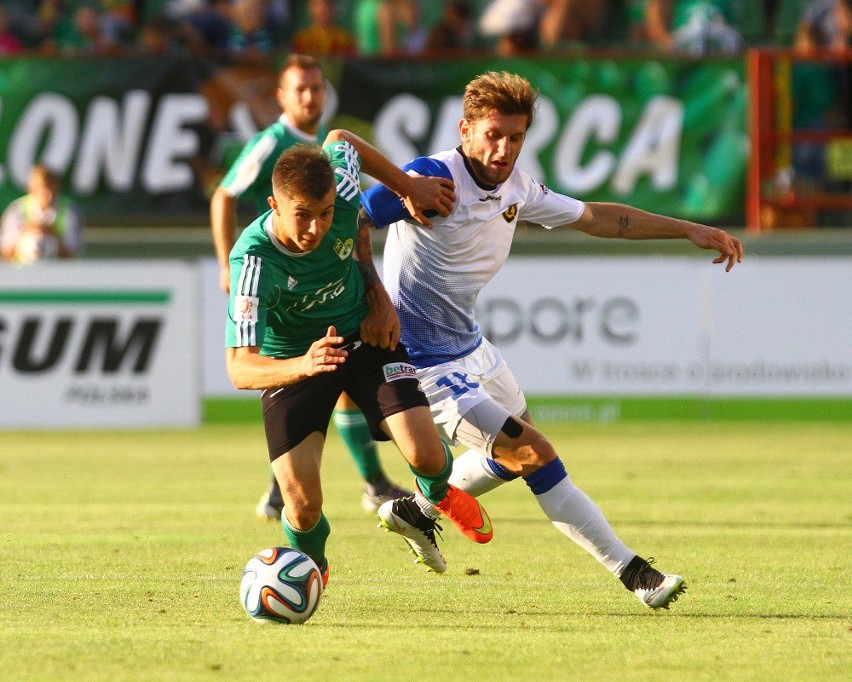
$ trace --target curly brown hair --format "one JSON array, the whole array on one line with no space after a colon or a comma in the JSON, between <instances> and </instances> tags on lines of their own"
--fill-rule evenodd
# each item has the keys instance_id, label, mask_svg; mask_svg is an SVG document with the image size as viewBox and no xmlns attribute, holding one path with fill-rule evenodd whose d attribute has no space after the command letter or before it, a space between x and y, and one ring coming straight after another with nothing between
<instances>
[{"instance_id":1,"label":"curly brown hair","mask_svg":"<svg viewBox=\"0 0 852 682\"><path fill-rule=\"evenodd\" d=\"M478 76L466 85L463 101L463 117L472 121L484 119L494 110L502 114L522 114L527 116L527 129L532 125L538 93L524 77L505 71L501 72L489 71Z\"/></svg>"}]
</instances>

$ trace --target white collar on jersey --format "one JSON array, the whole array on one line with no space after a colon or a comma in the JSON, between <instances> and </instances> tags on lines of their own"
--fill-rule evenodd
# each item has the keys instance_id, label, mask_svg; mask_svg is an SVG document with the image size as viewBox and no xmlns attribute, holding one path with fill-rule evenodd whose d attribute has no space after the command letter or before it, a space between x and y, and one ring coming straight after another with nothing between
<instances>
[{"instance_id":1,"label":"white collar on jersey","mask_svg":"<svg viewBox=\"0 0 852 682\"><path fill-rule=\"evenodd\" d=\"M308 143L317 143L317 135L313 135L305 132L295 126L285 113L282 113L278 120L290 131L290 133Z\"/></svg>"}]
</instances>

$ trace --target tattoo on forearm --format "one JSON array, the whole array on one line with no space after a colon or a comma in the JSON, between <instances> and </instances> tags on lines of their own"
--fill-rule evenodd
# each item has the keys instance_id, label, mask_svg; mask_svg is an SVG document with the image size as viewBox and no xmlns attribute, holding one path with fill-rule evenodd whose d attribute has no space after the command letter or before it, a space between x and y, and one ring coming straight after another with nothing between
<instances>
[{"instance_id":1,"label":"tattoo on forearm","mask_svg":"<svg viewBox=\"0 0 852 682\"><path fill-rule=\"evenodd\" d=\"M625 214L618 218L618 224L617 237L624 237L628 233L629 229L629 216Z\"/></svg>"},{"instance_id":2,"label":"tattoo on forearm","mask_svg":"<svg viewBox=\"0 0 852 682\"><path fill-rule=\"evenodd\" d=\"M361 224L359 219L359 224L356 236L355 257L356 264L366 287L369 287L381 281L378 274L373 261L373 254L372 243L369 229Z\"/></svg>"}]
</instances>

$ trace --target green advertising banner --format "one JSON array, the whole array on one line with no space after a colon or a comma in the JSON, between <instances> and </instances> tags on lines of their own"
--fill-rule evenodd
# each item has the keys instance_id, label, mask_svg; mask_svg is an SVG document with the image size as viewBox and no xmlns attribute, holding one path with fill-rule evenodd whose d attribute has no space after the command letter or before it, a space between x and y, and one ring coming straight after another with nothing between
<instances>
[{"instance_id":1,"label":"green advertising banner","mask_svg":"<svg viewBox=\"0 0 852 682\"><path fill-rule=\"evenodd\" d=\"M368 138L399 164L457 144L462 92L469 79L487 70L510 70L526 76L542 93L520 163L532 175L555 190L586 200L623 202L654 211L706 221L740 218L742 213L747 153L745 68L739 59L709 61L574 57L569 58L430 60L393 62L360 60L326 62L331 91L326 112L333 126L346 127ZM118 225L204 223L210 194L241 143L280 114L275 99L277 65L233 65L193 59L141 58L112 60L17 58L0 60L0 208L24 192L29 167L40 160L63 173L65 189L78 200L91 220Z\"/></svg>"}]
</instances>

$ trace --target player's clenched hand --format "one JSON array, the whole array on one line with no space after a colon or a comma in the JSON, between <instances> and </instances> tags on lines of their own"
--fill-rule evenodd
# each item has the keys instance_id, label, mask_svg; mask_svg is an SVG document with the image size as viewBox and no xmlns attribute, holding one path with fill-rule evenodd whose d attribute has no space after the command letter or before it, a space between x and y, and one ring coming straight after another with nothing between
<instances>
[{"instance_id":1,"label":"player's clenched hand","mask_svg":"<svg viewBox=\"0 0 852 682\"><path fill-rule=\"evenodd\" d=\"M700 248L716 250L721 254L713 260L713 264L727 262L726 271L730 271L736 263L741 263L743 258L743 249L742 242L721 229L696 224L696 229L692 230L689 235L690 240Z\"/></svg>"},{"instance_id":2,"label":"player's clenched hand","mask_svg":"<svg viewBox=\"0 0 852 682\"><path fill-rule=\"evenodd\" d=\"M338 347L345 339L337 335L335 326L329 326L326 335L313 343L303 357L303 369L306 376L314 376L323 372L335 371L339 365L345 362L348 352Z\"/></svg>"},{"instance_id":3,"label":"player's clenched hand","mask_svg":"<svg viewBox=\"0 0 852 682\"><path fill-rule=\"evenodd\" d=\"M367 314L360 325L360 334L362 341L370 345L394 350L399 341L401 329L399 318L388 295L381 288L381 295L368 296L370 306Z\"/></svg>"},{"instance_id":4,"label":"player's clenched hand","mask_svg":"<svg viewBox=\"0 0 852 682\"><path fill-rule=\"evenodd\" d=\"M438 215L445 216L449 215L456 201L454 189L455 185L451 179L442 177L424 176L409 171L410 182L408 192L402 198L405 207L412 217L426 227L431 227L432 223L425 214L428 211L435 211Z\"/></svg>"}]
</instances>

